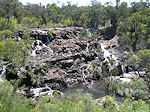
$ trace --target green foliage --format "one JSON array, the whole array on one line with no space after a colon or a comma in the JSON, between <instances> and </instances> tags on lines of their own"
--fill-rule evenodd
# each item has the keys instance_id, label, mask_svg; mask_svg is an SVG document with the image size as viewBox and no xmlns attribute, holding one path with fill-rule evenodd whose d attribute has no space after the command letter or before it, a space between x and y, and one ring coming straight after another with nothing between
<instances>
[{"instance_id":1,"label":"green foliage","mask_svg":"<svg viewBox=\"0 0 150 112\"><path fill-rule=\"evenodd\" d=\"M102 99L101 97L100 101L103 103L101 105L96 102L92 97L90 94L85 94L81 93L73 94L68 96L64 95L63 97L49 98L51 97L41 96L37 102L33 102L31 99L27 99L27 98L20 95L15 91L12 85L6 81L4 81L4 82L0 84L1 91L0 92L0 111L3 112L149 112L149 105L145 103L145 102L141 100L137 101L133 101L129 99L127 99L121 103L119 104L117 104L115 100L112 97L108 96L107 96Z\"/></svg>"},{"instance_id":2,"label":"green foliage","mask_svg":"<svg viewBox=\"0 0 150 112\"><path fill-rule=\"evenodd\" d=\"M30 35L26 33L25 33L22 38L23 39L29 40L30 39Z\"/></svg>"},{"instance_id":3,"label":"green foliage","mask_svg":"<svg viewBox=\"0 0 150 112\"><path fill-rule=\"evenodd\" d=\"M131 47L133 51L137 51L137 44L141 41L139 40L144 40L147 44L147 41L149 37L148 34L149 36L148 29L149 29L147 25L148 25L148 21L146 21L149 16L147 15L142 14L142 12L134 12L136 13L132 13L130 17L126 20L123 21L125 22L120 22L120 23L117 28L117 34L122 36L121 41L122 45L126 45L126 43L128 43L127 45Z\"/></svg>"},{"instance_id":4,"label":"green foliage","mask_svg":"<svg viewBox=\"0 0 150 112\"><path fill-rule=\"evenodd\" d=\"M32 17L24 17L22 20L22 24L27 26L30 27L39 27L41 24L41 19L40 18Z\"/></svg>"},{"instance_id":5,"label":"green foliage","mask_svg":"<svg viewBox=\"0 0 150 112\"><path fill-rule=\"evenodd\" d=\"M133 101L129 99L126 99L120 106L120 112L149 112L150 106L143 101L144 100Z\"/></svg>"},{"instance_id":6,"label":"green foliage","mask_svg":"<svg viewBox=\"0 0 150 112\"><path fill-rule=\"evenodd\" d=\"M127 61L127 63L133 65L134 64L138 64L139 63L139 59L135 56L130 57Z\"/></svg>"},{"instance_id":7,"label":"green foliage","mask_svg":"<svg viewBox=\"0 0 150 112\"><path fill-rule=\"evenodd\" d=\"M119 84L115 83L113 83L112 86L112 92L113 90L116 94L119 88Z\"/></svg>"},{"instance_id":8,"label":"green foliage","mask_svg":"<svg viewBox=\"0 0 150 112\"><path fill-rule=\"evenodd\" d=\"M138 69L141 69L145 67L145 68L149 68L150 59L149 61L150 57L150 50L149 49L145 49L143 50L139 50L134 56L130 57L127 61L128 64L133 65Z\"/></svg>"},{"instance_id":9,"label":"green foliage","mask_svg":"<svg viewBox=\"0 0 150 112\"><path fill-rule=\"evenodd\" d=\"M51 21L49 22L48 22L46 26L44 25L46 27L54 27L52 28L59 27L63 27L63 24L59 23L54 23Z\"/></svg>"},{"instance_id":10,"label":"green foliage","mask_svg":"<svg viewBox=\"0 0 150 112\"><path fill-rule=\"evenodd\" d=\"M73 20L67 19L65 20L61 20L60 23L61 24L65 27L68 26L73 26L74 22Z\"/></svg>"},{"instance_id":11,"label":"green foliage","mask_svg":"<svg viewBox=\"0 0 150 112\"><path fill-rule=\"evenodd\" d=\"M21 28L21 27L20 23L19 25L17 19L13 17L11 17L10 20L10 22L8 26L8 29L12 31L16 31Z\"/></svg>"},{"instance_id":12,"label":"green foliage","mask_svg":"<svg viewBox=\"0 0 150 112\"><path fill-rule=\"evenodd\" d=\"M0 100L1 104L0 109L1 112L24 112L29 111L27 112L32 112L33 107L32 103L33 104L30 99L24 98L19 95L14 91L13 90L13 86L8 83L7 81L2 84L0 84L1 91L0 92Z\"/></svg>"},{"instance_id":13,"label":"green foliage","mask_svg":"<svg viewBox=\"0 0 150 112\"><path fill-rule=\"evenodd\" d=\"M95 32L94 32L92 36L92 40L93 38L94 40L98 38L99 36L99 34Z\"/></svg>"},{"instance_id":14,"label":"green foliage","mask_svg":"<svg viewBox=\"0 0 150 112\"><path fill-rule=\"evenodd\" d=\"M99 65L95 63L91 65L94 67L92 68L95 68Z\"/></svg>"},{"instance_id":15,"label":"green foliage","mask_svg":"<svg viewBox=\"0 0 150 112\"><path fill-rule=\"evenodd\" d=\"M2 30L4 31L0 31L0 40L5 39L7 37L12 37L13 35L12 31L8 30Z\"/></svg>"},{"instance_id":16,"label":"green foliage","mask_svg":"<svg viewBox=\"0 0 150 112\"><path fill-rule=\"evenodd\" d=\"M17 31L20 27L21 29L21 25L19 24L18 24L17 20L13 17L10 18L10 22L11 23L7 24L7 19L3 18L0 18L0 28L1 30L5 30L8 29L6 30Z\"/></svg>"},{"instance_id":17,"label":"green foliage","mask_svg":"<svg viewBox=\"0 0 150 112\"><path fill-rule=\"evenodd\" d=\"M7 19L1 17L0 20L0 29L3 30L8 28L7 23Z\"/></svg>"},{"instance_id":18,"label":"green foliage","mask_svg":"<svg viewBox=\"0 0 150 112\"><path fill-rule=\"evenodd\" d=\"M52 33L53 32L49 30L48 33L48 34L51 40L52 39L53 40L55 38Z\"/></svg>"},{"instance_id":19,"label":"green foliage","mask_svg":"<svg viewBox=\"0 0 150 112\"><path fill-rule=\"evenodd\" d=\"M150 49L143 49L145 50L140 50L136 53L139 58L144 61L148 61L150 58Z\"/></svg>"},{"instance_id":20,"label":"green foliage","mask_svg":"<svg viewBox=\"0 0 150 112\"><path fill-rule=\"evenodd\" d=\"M103 105L106 110L106 112L116 112L118 109L118 105L113 98L109 96L105 96L104 100L102 102Z\"/></svg>"},{"instance_id":21,"label":"green foliage","mask_svg":"<svg viewBox=\"0 0 150 112\"><path fill-rule=\"evenodd\" d=\"M6 40L0 41L0 53L2 56L3 60L9 61L11 63L15 66L18 67L20 67L24 61L24 51L25 53L27 49L25 44L23 43L25 42L16 42L10 39L8 39Z\"/></svg>"},{"instance_id":22,"label":"green foliage","mask_svg":"<svg viewBox=\"0 0 150 112\"><path fill-rule=\"evenodd\" d=\"M138 89L146 91L148 91L148 87L146 83L143 79L141 79L141 78L133 82L132 87L133 90L137 90Z\"/></svg>"}]
</instances>

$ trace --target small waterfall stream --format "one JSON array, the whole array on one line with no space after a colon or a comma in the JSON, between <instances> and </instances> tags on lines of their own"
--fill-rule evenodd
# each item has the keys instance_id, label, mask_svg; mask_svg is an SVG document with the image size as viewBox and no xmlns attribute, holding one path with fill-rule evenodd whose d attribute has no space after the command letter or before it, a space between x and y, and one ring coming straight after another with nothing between
<instances>
[{"instance_id":1,"label":"small waterfall stream","mask_svg":"<svg viewBox=\"0 0 150 112\"><path fill-rule=\"evenodd\" d=\"M87 79L86 81L86 76L83 69L82 72L82 77L85 83L88 84Z\"/></svg>"},{"instance_id":2,"label":"small waterfall stream","mask_svg":"<svg viewBox=\"0 0 150 112\"><path fill-rule=\"evenodd\" d=\"M6 66L3 66L2 73L1 72L0 77L5 78L6 76Z\"/></svg>"},{"instance_id":3,"label":"small waterfall stream","mask_svg":"<svg viewBox=\"0 0 150 112\"><path fill-rule=\"evenodd\" d=\"M118 66L118 62L119 64L118 59L115 55L114 55L110 53L106 48L105 50L105 47L103 43L101 43L101 48L104 54L105 61L107 61L109 66L110 66L110 70L112 70L114 66ZM110 63L110 60L114 60L115 61L112 66Z\"/></svg>"}]
</instances>

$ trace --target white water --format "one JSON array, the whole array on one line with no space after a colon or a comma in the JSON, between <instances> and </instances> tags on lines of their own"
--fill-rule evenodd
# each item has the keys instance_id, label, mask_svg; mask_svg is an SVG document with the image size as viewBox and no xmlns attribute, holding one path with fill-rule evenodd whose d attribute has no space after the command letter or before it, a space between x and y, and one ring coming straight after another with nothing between
<instances>
[{"instance_id":1,"label":"white water","mask_svg":"<svg viewBox=\"0 0 150 112\"><path fill-rule=\"evenodd\" d=\"M6 66L3 66L3 70L1 74L0 73L0 77L5 78L6 76Z\"/></svg>"},{"instance_id":2,"label":"white water","mask_svg":"<svg viewBox=\"0 0 150 112\"><path fill-rule=\"evenodd\" d=\"M122 74L125 74L126 72L126 70L124 66L122 64L121 66Z\"/></svg>"},{"instance_id":3,"label":"white water","mask_svg":"<svg viewBox=\"0 0 150 112\"><path fill-rule=\"evenodd\" d=\"M82 77L85 83L88 84L88 82L86 80L86 76L84 72L84 70L82 70Z\"/></svg>"},{"instance_id":4,"label":"white water","mask_svg":"<svg viewBox=\"0 0 150 112\"><path fill-rule=\"evenodd\" d=\"M118 65L119 61L118 63L118 58L114 55L110 53L106 48L105 50L105 47L103 43L101 43L101 48L104 54L105 62L106 60L109 64L110 68L110 70L114 68L113 67ZM110 60L114 60L115 61L113 65L110 64Z\"/></svg>"},{"instance_id":5,"label":"white water","mask_svg":"<svg viewBox=\"0 0 150 112\"><path fill-rule=\"evenodd\" d=\"M87 46L86 51L89 52L89 43L87 43Z\"/></svg>"}]
</instances>

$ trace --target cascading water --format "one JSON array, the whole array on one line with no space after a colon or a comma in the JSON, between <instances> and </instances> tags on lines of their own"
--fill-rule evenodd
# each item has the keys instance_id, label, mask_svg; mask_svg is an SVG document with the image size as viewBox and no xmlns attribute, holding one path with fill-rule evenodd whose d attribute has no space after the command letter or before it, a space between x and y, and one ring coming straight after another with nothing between
<instances>
[{"instance_id":1,"label":"cascading water","mask_svg":"<svg viewBox=\"0 0 150 112\"><path fill-rule=\"evenodd\" d=\"M83 69L82 72L82 77L85 83L88 84L87 79L86 81L86 76Z\"/></svg>"},{"instance_id":2,"label":"cascading water","mask_svg":"<svg viewBox=\"0 0 150 112\"><path fill-rule=\"evenodd\" d=\"M126 69L124 65L121 65L121 69L123 75L124 74L126 73Z\"/></svg>"},{"instance_id":3,"label":"cascading water","mask_svg":"<svg viewBox=\"0 0 150 112\"><path fill-rule=\"evenodd\" d=\"M87 46L86 51L89 52L89 43L87 43Z\"/></svg>"},{"instance_id":4,"label":"cascading water","mask_svg":"<svg viewBox=\"0 0 150 112\"><path fill-rule=\"evenodd\" d=\"M109 66L110 66L110 70L112 70L114 66L118 66L118 62L119 64L118 59L115 55L114 55L110 53L106 48L105 50L105 47L103 43L101 43L101 47L102 51L104 54L105 61L107 61ZM114 60L115 61L112 66L110 63L110 60Z\"/></svg>"},{"instance_id":5,"label":"cascading water","mask_svg":"<svg viewBox=\"0 0 150 112\"><path fill-rule=\"evenodd\" d=\"M0 77L5 78L6 76L6 66L3 66L2 73L1 72Z\"/></svg>"},{"instance_id":6,"label":"cascading water","mask_svg":"<svg viewBox=\"0 0 150 112\"><path fill-rule=\"evenodd\" d=\"M95 29L91 28L87 28L86 30L90 37L92 37L93 33L93 30Z\"/></svg>"}]
</instances>

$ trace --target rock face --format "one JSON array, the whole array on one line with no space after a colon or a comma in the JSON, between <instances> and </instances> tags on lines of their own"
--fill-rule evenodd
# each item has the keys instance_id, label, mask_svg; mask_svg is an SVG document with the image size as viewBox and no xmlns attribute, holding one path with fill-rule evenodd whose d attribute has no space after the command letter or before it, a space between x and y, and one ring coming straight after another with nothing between
<instances>
[{"instance_id":1,"label":"rock face","mask_svg":"<svg viewBox=\"0 0 150 112\"><path fill-rule=\"evenodd\" d=\"M63 94L59 91L53 90L47 86L45 87L35 88L31 88L30 91L30 95L32 96L33 100L35 100L42 95L44 96L48 95L46 96L54 97L55 92L58 92L56 93L61 95Z\"/></svg>"},{"instance_id":2,"label":"rock face","mask_svg":"<svg viewBox=\"0 0 150 112\"><path fill-rule=\"evenodd\" d=\"M35 39L37 39L36 36L41 36L39 35L48 36L48 35L49 30L51 32L51 36L50 38L51 42L47 45L43 44L42 38L38 40L35 41L32 46L31 55L39 61L42 61L42 63L45 63L47 67L46 66L45 76L42 77L42 81L41 84L43 85L47 85L51 88L54 89L61 90L64 88L76 85L81 83L88 84L92 82L93 80L98 79L106 72L110 71L115 67L119 66L120 63L119 63L122 59L122 55L126 54L122 52L118 49L116 48L119 48L119 37L115 36L113 39L109 40L103 40L99 39L95 40L90 40L92 39L85 37L80 36L87 31L86 30L82 28L78 27L77 28L73 27L68 27L66 28L61 28L37 29L32 29L32 34L30 35L35 35ZM128 83L132 81L132 77L130 73L126 73L123 77L121 76L113 77L114 79L113 80L121 83L128 82ZM118 73L121 75L122 72Z\"/></svg>"},{"instance_id":3,"label":"rock face","mask_svg":"<svg viewBox=\"0 0 150 112\"><path fill-rule=\"evenodd\" d=\"M30 92L34 98L35 98L42 94L46 94L51 96L52 90L62 90L65 88L79 84L85 84L89 85L91 83L95 80L100 78L103 74L111 72L116 66L119 70L117 76L111 76L107 79L120 84L129 83L129 84L138 78L140 75L143 76L145 72L140 72L140 74L133 72L127 67L122 66L122 63L131 55L127 52L122 52L122 51L119 45L119 37L116 36L110 40L104 40L100 38L95 40L90 39L93 37L87 38L89 37L82 36L86 31L85 29L78 27L79 28L70 27L66 28L59 28L39 29L32 29L31 37L32 35L35 39L34 43L31 46L31 50L28 55L33 58L33 62L24 69L20 67L20 71L18 72L18 76L21 76L21 74L25 74L25 78L24 82L31 84L35 87L31 89L30 88ZM50 43L48 45L48 40L45 41L46 38L49 38ZM42 63L37 65L38 62ZM44 91L42 93L39 91ZM28 74L32 73L33 75ZM30 80L34 79L34 81ZM49 33L50 30L50 35Z\"/></svg>"},{"instance_id":4,"label":"rock face","mask_svg":"<svg viewBox=\"0 0 150 112\"><path fill-rule=\"evenodd\" d=\"M84 29L79 27L80 28L54 28L42 30L40 30L44 32L50 30L52 34L53 38L53 40L51 40L50 44L46 46L47 45L43 44L41 40L35 40L35 41L31 47L31 51L30 56L34 57L43 63L45 63L46 67L45 75L43 76L41 80L42 80L41 84L42 86L46 85L51 88L55 90L61 90L64 88L76 85L77 84L83 83L88 84L92 82L92 80L99 78L102 71L101 68L101 64L102 66L104 61L103 54L100 49L101 49L100 41L92 41L86 37L81 37L80 35L86 31ZM47 55L44 57L43 53ZM33 30L36 32L36 29ZM44 33L45 35L48 33ZM47 50L44 49L49 49Z\"/></svg>"},{"instance_id":5,"label":"rock face","mask_svg":"<svg viewBox=\"0 0 150 112\"><path fill-rule=\"evenodd\" d=\"M130 84L131 83L139 78L139 74L138 76L137 72L128 72L130 73L125 73L119 76L112 76L107 78L109 82L121 84L125 84L123 83Z\"/></svg>"}]
</instances>

